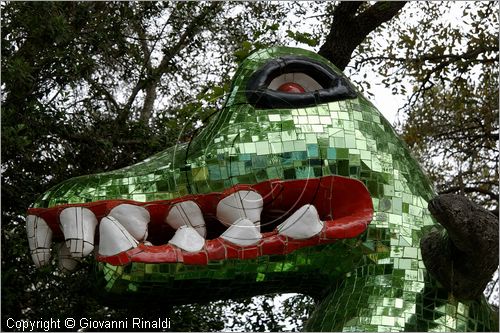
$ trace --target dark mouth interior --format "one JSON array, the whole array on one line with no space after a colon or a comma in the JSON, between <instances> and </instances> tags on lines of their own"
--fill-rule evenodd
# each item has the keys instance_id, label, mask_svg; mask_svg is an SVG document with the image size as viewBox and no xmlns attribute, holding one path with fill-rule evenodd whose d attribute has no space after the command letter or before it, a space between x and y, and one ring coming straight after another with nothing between
<instances>
[{"instance_id":1,"label":"dark mouth interior","mask_svg":"<svg viewBox=\"0 0 500 333\"><path fill-rule=\"evenodd\" d=\"M310 203L315 206L322 221L330 221L356 214L361 210L371 209L371 199L364 185L357 180L338 176L328 176L320 178L283 181L268 181L251 186L245 185L238 185L228 191L234 192L240 190L248 190L255 191L262 195L264 202L260 225L262 233L273 232L277 226L283 222L302 206ZM188 199L194 201L200 206L206 225L207 232L206 239L208 240L217 238L228 228L216 218L216 204L229 193L213 193L208 194L195 196ZM163 221L152 220L150 223L148 240L154 245L166 244L173 236L176 230Z\"/></svg>"}]
</instances>

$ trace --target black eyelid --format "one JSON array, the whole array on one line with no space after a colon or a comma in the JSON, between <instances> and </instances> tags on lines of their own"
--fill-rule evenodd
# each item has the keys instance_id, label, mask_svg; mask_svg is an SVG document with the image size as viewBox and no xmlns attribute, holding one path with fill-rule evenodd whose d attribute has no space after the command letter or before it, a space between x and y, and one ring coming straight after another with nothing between
<instances>
[{"instance_id":1,"label":"black eyelid","mask_svg":"<svg viewBox=\"0 0 500 333\"><path fill-rule=\"evenodd\" d=\"M279 108L302 107L323 103L358 97L356 92L344 78L340 77L328 67L319 62L304 57L294 56L284 56L279 58L271 60L252 75L247 84L247 98L250 103L258 108ZM275 78L283 74L296 72L304 73L312 78L325 88L317 91L298 94L294 94L271 90L267 88L271 81Z\"/></svg>"}]
</instances>

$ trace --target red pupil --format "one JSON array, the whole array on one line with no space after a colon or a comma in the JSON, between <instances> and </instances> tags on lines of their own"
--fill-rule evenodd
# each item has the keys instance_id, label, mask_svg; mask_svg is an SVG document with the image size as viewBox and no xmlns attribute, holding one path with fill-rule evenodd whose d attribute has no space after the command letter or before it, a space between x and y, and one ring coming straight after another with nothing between
<instances>
[{"instance_id":1,"label":"red pupil","mask_svg":"<svg viewBox=\"0 0 500 333\"><path fill-rule=\"evenodd\" d=\"M304 93L305 91L305 89L300 85L296 83L292 82L287 82L279 86L277 90L280 91L288 93Z\"/></svg>"}]
</instances>

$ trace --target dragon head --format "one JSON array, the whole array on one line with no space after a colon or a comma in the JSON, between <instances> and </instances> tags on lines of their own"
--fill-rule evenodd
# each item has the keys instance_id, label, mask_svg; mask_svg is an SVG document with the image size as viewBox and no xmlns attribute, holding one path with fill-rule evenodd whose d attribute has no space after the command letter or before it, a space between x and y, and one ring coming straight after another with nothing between
<instances>
[{"instance_id":1,"label":"dragon head","mask_svg":"<svg viewBox=\"0 0 500 333\"><path fill-rule=\"evenodd\" d=\"M299 292L321 297L330 293L326 299L332 311L338 311L349 295L357 297L357 307L349 318L357 318L357 323L335 320L326 329L360 325L359 318L373 317L377 302L391 302L392 313L389 321L366 325L405 326L416 313L415 305L426 285L426 270L420 254L420 240L426 228L435 224L427 209L427 203L434 196L432 188L419 165L390 125L373 105L361 95L337 68L316 53L294 48L276 47L255 52L246 59L237 70L225 105L191 141L163 151L137 164L119 170L71 179L54 187L41 196L28 211L27 226L30 248L35 264L39 267L50 262L52 240L61 242L59 249L59 266L67 270L75 269L78 259L93 253L98 267L97 274L109 298L119 302L124 299L148 302L189 303L278 292ZM360 293L354 293L357 282Z\"/></svg>"}]
</instances>

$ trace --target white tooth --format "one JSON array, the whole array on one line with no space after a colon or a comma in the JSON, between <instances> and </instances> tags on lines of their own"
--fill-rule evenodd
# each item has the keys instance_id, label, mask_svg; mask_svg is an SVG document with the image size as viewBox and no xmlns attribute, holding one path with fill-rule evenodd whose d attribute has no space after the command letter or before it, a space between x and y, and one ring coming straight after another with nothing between
<instances>
[{"instance_id":1,"label":"white tooth","mask_svg":"<svg viewBox=\"0 0 500 333\"><path fill-rule=\"evenodd\" d=\"M26 228L27 232L30 251L34 262L36 267L40 267L45 265L50 262L50 249L52 241L52 231L47 224L43 218L33 215L29 215L26 219Z\"/></svg>"},{"instance_id":2,"label":"white tooth","mask_svg":"<svg viewBox=\"0 0 500 333\"><path fill-rule=\"evenodd\" d=\"M103 217L99 226L100 243L99 241L99 254L103 256L110 256L115 255L124 251L137 247L138 241L133 238L130 234L118 221L118 220L111 216Z\"/></svg>"},{"instance_id":3,"label":"white tooth","mask_svg":"<svg viewBox=\"0 0 500 333\"><path fill-rule=\"evenodd\" d=\"M202 213L199 207L195 202L191 201L184 201L174 205L171 209L166 219L166 222L175 229L177 229L182 226L189 226L193 228L198 232L200 236L204 238L206 235L206 228Z\"/></svg>"},{"instance_id":4,"label":"white tooth","mask_svg":"<svg viewBox=\"0 0 500 333\"><path fill-rule=\"evenodd\" d=\"M291 237L295 239L304 239L312 237L321 232L324 223L319 219L318 213L316 209L313 205L307 204L300 208L294 213L284 222L277 227L279 234L285 235Z\"/></svg>"},{"instance_id":5,"label":"white tooth","mask_svg":"<svg viewBox=\"0 0 500 333\"><path fill-rule=\"evenodd\" d=\"M226 197L219 202L217 206L217 218L225 225L229 226L239 219L247 219L256 224L256 225L260 225L260 217L263 206L263 198L258 192L243 190L242 191L238 191Z\"/></svg>"},{"instance_id":6,"label":"white tooth","mask_svg":"<svg viewBox=\"0 0 500 333\"><path fill-rule=\"evenodd\" d=\"M127 204L120 204L112 209L107 216L111 216L118 220L125 228L135 239L139 241L143 240L147 238L148 228L148 224L150 221L150 215L148 211L143 207L135 205Z\"/></svg>"},{"instance_id":7,"label":"white tooth","mask_svg":"<svg viewBox=\"0 0 500 333\"><path fill-rule=\"evenodd\" d=\"M59 263L59 268L60 270L69 272L73 271L77 267L78 261L78 260L72 257L68 247L67 246L65 242L64 242L59 245L58 261Z\"/></svg>"},{"instance_id":8,"label":"white tooth","mask_svg":"<svg viewBox=\"0 0 500 333\"><path fill-rule=\"evenodd\" d=\"M93 212L86 208L82 207L71 207L63 210L60 214L60 224L68 247L70 252L73 257L84 257L91 253L94 247L94 236L97 220Z\"/></svg>"},{"instance_id":9,"label":"white tooth","mask_svg":"<svg viewBox=\"0 0 500 333\"><path fill-rule=\"evenodd\" d=\"M245 246L252 245L258 243L262 236L257 226L248 219L242 219L240 218L233 223L220 237L230 242L238 245Z\"/></svg>"},{"instance_id":10,"label":"white tooth","mask_svg":"<svg viewBox=\"0 0 500 333\"><path fill-rule=\"evenodd\" d=\"M200 251L203 247L205 243L205 239L193 228L189 226L183 225L178 228L176 232L172 238L168 243L172 244L188 252L195 252Z\"/></svg>"}]
</instances>

